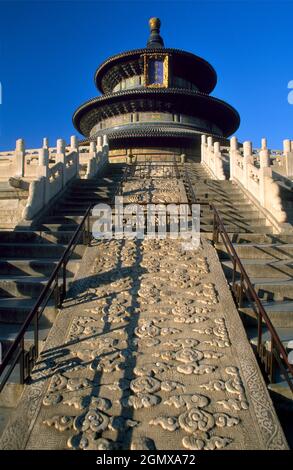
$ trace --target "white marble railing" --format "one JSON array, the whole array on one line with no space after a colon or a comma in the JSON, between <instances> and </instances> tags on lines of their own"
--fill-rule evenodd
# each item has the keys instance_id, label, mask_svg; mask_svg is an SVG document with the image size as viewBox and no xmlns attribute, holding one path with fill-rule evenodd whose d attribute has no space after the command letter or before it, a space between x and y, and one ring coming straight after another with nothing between
<instances>
[{"instance_id":1,"label":"white marble railing","mask_svg":"<svg viewBox=\"0 0 293 470\"><path fill-rule=\"evenodd\" d=\"M225 159L222 153L225 149L221 149L219 142L213 142L213 137L206 137L206 135L202 135L201 142L201 162L210 174L212 178L220 180L225 180L226 178L224 172L224 165Z\"/></svg>"},{"instance_id":2,"label":"white marble railing","mask_svg":"<svg viewBox=\"0 0 293 470\"><path fill-rule=\"evenodd\" d=\"M51 167L58 161L58 144L54 147L49 147L48 139L44 137L42 147L37 149L29 149L25 148L25 144L23 139L18 139L16 142L16 146L15 150L3 152L0 152L0 181L8 180L11 177L20 177L29 180L37 179L40 173L40 167L41 165L39 157L40 153L44 148L48 153L49 159L48 166ZM95 169L95 159L101 159L101 152L105 153L107 148L107 138L105 136L98 138L97 148L98 157L91 152L91 157L89 157L90 149L89 145L78 146L78 152L81 156L82 163L87 165L90 158L94 159L90 166ZM72 145L77 145L77 140L75 136L72 135L70 145L61 144L64 146L62 152L66 155L70 155L72 151Z\"/></svg>"},{"instance_id":3,"label":"white marble railing","mask_svg":"<svg viewBox=\"0 0 293 470\"><path fill-rule=\"evenodd\" d=\"M293 180L293 142L287 139L283 141L283 150L277 151L270 151L271 159L271 164L273 168L273 171L289 179Z\"/></svg>"},{"instance_id":4,"label":"white marble railing","mask_svg":"<svg viewBox=\"0 0 293 470\"><path fill-rule=\"evenodd\" d=\"M288 182L293 179L293 141L288 140L284 140L283 145L283 151L278 150L268 151L266 138L262 140L260 149L253 149L251 142L244 142L242 146L238 145L237 137L230 138L230 147L221 147L219 142L213 142L212 137L207 137L203 134L201 144L201 161L203 165L208 171L212 178L220 180L225 180L224 167L225 162L230 164L230 179L235 181L240 184L249 197L266 210L266 214L278 223L282 223L286 221L286 214L283 207L280 192L280 185L276 182L280 180L281 174L286 181L286 186L289 187Z\"/></svg>"},{"instance_id":5,"label":"white marble railing","mask_svg":"<svg viewBox=\"0 0 293 470\"><path fill-rule=\"evenodd\" d=\"M283 208L280 193L280 188L276 181L274 181L272 168L270 158L270 153L267 147L266 139L262 139L262 147L258 154L258 166L256 166L255 155L253 154L252 143L247 141L243 143L242 152L238 148L237 137L232 137L230 141L230 179L239 183L255 201L269 213L278 223L282 223L286 221L286 214Z\"/></svg>"},{"instance_id":6,"label":"white marble railing","mask_svg":"<svg viewBox=\"0 0 293 470\"><path fill-rule=\"evenodd\" d=\"M7 180L11 177L28 181L29 183L29 195L22 215L23 219L30 220L37 214L56 196L63 191L67 184L75 178L79 178L80 164L86 165L86 173L85 178L89 179L95 177L97 173L101 171L108 162L108 156L109 148L106 136L99 137L96 142L91 142L89 146L78 147L78 142L76 137L72 136L70 140L70 145L66 146L64 139L58 139L56 147L48 147L48 139L43 139L43 147L39 149L25 149L24 141L20 138L16 143L16 149L12 152L0 152L0 176L2 180Z\"/></svg>"},{"instance_id":7,"label":"white marble railing","mask_svg":"<svg viewBox=\"0 0 293 470\"><path fill-rule=\"evenodd\" d=\"M79 147L80 157L80 163L86 163L87 167L85 179L91 179L107 164L109 151L108 141L106 136L99 136L96 141L91 141L88 147Z\"/></svg>"},{"instance_id":8,"label":"white marble railing","mask_svg":"<svg viewBox=\"0 0 293 470\"><path fill-rule=\"evenodd\" d=\"M89 152L85 153L80 153L76 137L72 136L70 147L65 147L65 143L61 138L57 142L55 164L49 168L49 149L44 147L39 150L38 167L38 178L30 184L28 201L23 212L23 219L30 220L46 206L57 194L61 192L72 179L79 177L79 169L80 161L86 156L87 169L86 176L87 179L93 178L97 173L101 171L108 162L108 151L109 149L106 136L100 138L95 142L90 142Z\"/></svg>"}]
</instances>

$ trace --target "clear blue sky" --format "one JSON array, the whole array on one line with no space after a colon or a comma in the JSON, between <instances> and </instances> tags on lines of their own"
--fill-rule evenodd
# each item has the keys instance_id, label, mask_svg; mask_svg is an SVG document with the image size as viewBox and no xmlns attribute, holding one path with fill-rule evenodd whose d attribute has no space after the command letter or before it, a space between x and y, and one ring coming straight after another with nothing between
<instances>
[{"instance_id":1,"label":"clear blue sky","mask_svg":"<svg viewBox=\"0 0 293 470\"><path fill-rule=\"evenodd\" d=\"M241 140L252 140L257 147L262 136L267 136L270 148L280 148L283 138L293 138L293 106L288 103L288 82L293 79L293 1L220 1L138 1L109 0L105 1L0 1L0 79L2 86L2 103L0 107L0 150L13 149L16 138L24 137L28 147L38 147L44 135L49 137L51 143L61 136L67 140L75 132L71 119L74 110L83 102L98 94L93 82L93 76L97 66L109 56L130 49L145 47L149 32L147 21L152 16L159 16L162 22L161 34L167 47L174 47L192 52L208 60L218 72L218 84L212 94L227 101L237 109L241 117L241 125L236 134Z\"/></svg>"}]
</instances>

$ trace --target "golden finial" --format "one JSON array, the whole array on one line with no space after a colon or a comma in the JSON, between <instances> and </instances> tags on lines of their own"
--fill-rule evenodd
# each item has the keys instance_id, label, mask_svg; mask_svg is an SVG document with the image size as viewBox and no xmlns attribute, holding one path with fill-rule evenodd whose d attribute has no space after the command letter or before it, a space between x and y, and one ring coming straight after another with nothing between
<instances>
[{"instance_id":1,"label":"golden finial","mask_svg":"<svg viewBox=\"0 0 293 470\"><path fill-rule=\"evenodd\" d=\"M150 30L153 31L155 30L159 31L160 29L161 23L160 19L156 17L151 17L153 18L150 18L149 22Z\"/></svg>"},{"instance_id":2,"label":"golden finial","mask_svg":"<svg viewBox=\"0 0 293 470\"><path fill-rule=\"evenodd\" d=\"M160 35L160 29L161 23L160 19L156 17L149 18L150 34L147 44L147 48L160 48L164 47L164 44L163 40Z\"/></svg>"}]
</instances>

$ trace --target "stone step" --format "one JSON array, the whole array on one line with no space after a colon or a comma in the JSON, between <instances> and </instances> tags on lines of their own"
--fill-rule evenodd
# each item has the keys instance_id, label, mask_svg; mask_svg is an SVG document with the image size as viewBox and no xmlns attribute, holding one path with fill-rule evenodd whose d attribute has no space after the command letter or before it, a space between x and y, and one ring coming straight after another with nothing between
<instances>
[{"instance_id":1,"label":"stone step","mask_svg":"<svg viewBox=\"0 0 293 470\"><path fill-rule=\"evenodd\" d=\"M293 244L269 244L242 243L233 245L237 253L240 258L249 259L265 259L272 260L292 259L293 255ZM223 243L219 243L215 246L219 252L220 259L227 259L226 249ZM260 227L258 227L258 233L260 233ZM264 227L267 229L270 227Z\"/></svg>"},{"instance_id":2,"label":"stone step","mask_svg":"<svg viewBox=\"0 0 293 470\"><path fill-rule=\"evenodd\" d=\"M28 231L24 230L22 231L0 231L0 243L49 243L47 242L56 243L67 244L70 240L74 232L66 231L55 231Z\"/></svg>"},{"instance_id":3,"label":"stone step","mask_svg":"<svg viewBox=\"0 0 293 470\"><path fill-rule=\"evenodd\" d=\"M287 405L289 410L293 411L293 396L288 384L285 380L282 374L278 371L275 378L276 382L268 385L269 390L273 393L274 400L281 401ZM276 328L277 333L279 337L285 348L287 348L287 345L290 340L293 340L293 328ZM250 342L255 349L257 346L257 328L251 327L246 330ZM266 347L269 352L271 348L270 339L270 334L265 326L263 329L263 339Z\"/></svg>"},{"instance_id":4,"label":"stone step","mask_svg":"<svg viewBox=\"0 0 293 470\"><path fill-rule=\"evenodd\" d=\"M293 235L287 234L252 233L249 234L239 233L240 234L228 234L234 244L241 244L243 243L246 244L252 243L253 244L286 244L286 243L293 244Z\"/></svg>"},{"instance_id":5,"label":"stone step","mask_svg":"<svg viewBox=\"0 0 293 470\"><path fill-rule=\"evenodd\" d=\"M253 285L256 292L260 299L269 301L280 300L293 300L293 279L288 277L288 278L276 279L272 278L255 278L251 277L250 280Z\"/></svg>"},{"instance_id":6,"label":"stone step","mask_svg":"<svg viewBox=\"0 0 293 470\"><path fill-rule=\"evenodd\" d=\"M62 217L64 216L68 218L69 217L74 216L79 216L83 217L86 210L89 205L88 203L87 206L83 208L84 207L76 206L77 207L71 206L71 208L64 208L60 205L57 210L52 211L50 216L58 217Z\"/></svg>"},{"instance_id":7,"label":"stone step","mask_svg":"<svg viewBox=\"0 0 293 470\"><path fill-rule=\"evenodd\" d=\"M72 196L73 197L79 197L83 195L84 194L91 194L89 193L96 194L114 193L116 190L118 186L118 184L110 184L106 186L96 186L98 185L93 186L89 186L70 188L66 194L67 199L68 198Z\"/></svg>"},{"instance_id":8,"label":"stone step","mask_svg":"<svg viewBox=\"0 0 293 470\"><path fill-rule=\"evenodd\" d=\"M191 179L195 177L200 179L199 180L199 184L206 184L211 187L226 188L232 188L239 189L239 187L231 181L227 180L216 180L210 179L208 174L204 172L195 172L195 174L192 170L188 173Z\"/></svg>"},{"instance_id":9,"label":"stone step","mask_svg":"<svg viewBox=\"0 0 293 470\"><path fill-rule=\"evenodd\" d=\"M0 275L0 297L17 297L30 296L35 298L39 295L46 284L48 280L48 277L42 276L9 276L4 276Z\"/></svg>"},{"instance_id":10,"label":"stone step","mask_svg":"<svg viewBox=\"0 0 293 470\"><path fill-rule=\"evenodd\" d=\"M225 190L215 189L214 189L207 187L198 188L193 183L193 189L197 197L207 198L205 197L207 197L215 199L234 200L247 201L247 199L243 193L243 192L234 190L229 192Z\"/></svg>"},{"instance_id":11,"label":"stone step","mask_svg":"<svg viewBox=\"0 0 293 470\"><path fill-rule=\"evenodd\" d=\"M201 180L201 179L194 180L192 176L191 176L190 180L193 185L195 190L201 190L216 191L229 193L233 193L244 194L240 188L238 186L229 184L216 184L212 183L212 180L205 179Z\"/></svg>"},{"instance_id":12,"label":"stone step","mask_svg":"<svg viewBox=\"0 0 293 470\"><path fill-rule=\"evenodd\" d=\"M119 177L115 178L100 180L89 180L81 179L76 182L69 187L68 190L69 192L74 191L83 190L81 191L88 190L107 190L108 188L112 188L117 187L117 185L122 179L120 175Z\"/></svg>"},{"instance_id":13,"label":"stone step","mask_svg":"<svg viewBox=\"0 0 293 470\"><path fill-rule=\"evenodd\" d=\"M68 233L69 240L76 230L78 226L78 224L73 221L72 223L48 223L44 221L41 223L39 223L37 227L34 227L34 230L39 229L41 233L45 233L46 232L48 233L48 237L50 237L49 233L54 234L53 237L60 233L61 237L67 233ZM60 242L62 244L63 244L61 240ZM65 243L67 246L67 241ZM47 239L50 240L50 238Z\"/></svg>"},{"instance_id":14,"label":"stone step","mask_svg":"<svg viewBox=\"0 0 293 470\"><path fill-rule=\"evenodd\" d=\"M66 196L71 195L78 195L83 193L94 192L92 193L99 192L103 193L106 192L113 192L119 186L119 182L120 181L106 184L96 184L92 183L91 185L86 184L88 185L74 186L70 187L66 193Z\"/></svg>"},{"instance_id":15,"label":"stone step","mask_svg":"<svg viewBox=\"0 0 293 470\"><path fill-rule=\"evenodd\" d=\"M242 258L241 261L249 277L254 277L259 276L263 278L278 278L282 279L284 276L293 277L293 260L276 260L272 261L264 259L246 259ZM233 266L232 261L228 260L222 262L223 269L225 274L228 278L232 276Z\"/></svg>"},{"instance_id":16,"label":"stone step","mask_svg":"<svg viewBox=\"0 0 293 470\"><path fill-rule=\"evenodd\" d=\"M84 216L84 213L77 213L71 215L65 214L60 214L59 216L57 212L56 215L49 215L45 217L43 221L41 219L40 224L40 228L44 229L45 227L56 226L60 226L61 230L68 225L70 225L73 229L73 231L75 231L82 220ZM98 218L92 216L90 217L91 224Z\"/></svg>"},{"instance_id":17,"label":"stone step","mask_svg":"<svg viewBox=\"0 0 293 470\"><path fill-rule=\"evenodd\" d=\"M238 234L240 230L242 234L243 233L252 233L256 232L261 233L269 233L273 231L272 227L257 225L248 225L247 227L236 225L225 224L225 228L227 232L233 233L237 233ZM213 232L213 225L211 224L201 224L200 229L201 231L206 232ZM216 246L218 250L219 249L221 254L221 244L220 244Z\"/></svg>"},{"instance_id":18,"label":"stone step","mask_svg":"<svg viewBox=\"0 0 293 470\"><path fill-rule=\"evenodd\" d=\"M208 180L203 180L205 181L198 180L196 181L191 178L191 182L193 186L194 190L201 192L217 193L222 194L242 194L243 196L243 193L240 188L233 186L213 185L212 186Z\"/></svg>"},{"instance_id":19,"label":"stone step","mask_svg":"<svg viewBox=\"0 0 293 470\"><path fill-rule=\"evenodd\" d=\"M208 180L208 176L206 173L202 172L194 172L190 171L189 174L191 182L195 184L199 183L203 183L205 184Z\"/></svg>"},{"instance_id":20,"label":"stone step","mask_svg":"<svg viewBox=\"0 0 293 470\"><path fill-rule=\"evenodd\" d=\"M87 206L83 208L78 206L76 207L72 206L71 208L65 208L64 210L60 204L60 207L56 210L47 216L49 217L66 217L66 219L73 218L73 220L77 221L76 217L81 217L80 221L84 215L87 208L88 208L89 204L87 204ZM100 200L96 202L97 205L101 203L105 204L111 202L107 200L101 201L103 200Z\"/></svg>"},{"instance_id":21,"label":"stone step","mask_svg":"<svg viewBox=\"0 0 293 470\"><path fill-rule=\"evenodd\" d=\"M279 375L275 383L271 384L272 383L268 384L268 388L271 393L270 393L274 402L275 406L283 405L282 408L285 408L287 413L289 412L291 415L291 422L292 424L293 401L292 396L292 392L286 380L284 380L284 377Z\"/></svg>"},{"instance_id":22,"label":"stone step","mask_svg":"<svg viewBox=\"0 0 293 470\"><path fill-rule=\"evenodd\" d=\"M228 210L232 210L237 212L238 210L245 211L255 211L259 212L257 208L248 201L245 199L241 201L235 201L219 199L220 200L205 201L204 199L203 202L213 203L220 213L221 211L226 209Z\"/></svg>"},{"instance_id":23,"label":"stone step","mask_svg":"<svg viewBox=\"0 0 293 470\"><path fill-rule=\"evenodd\" d=\"M3 323L23 323L34 306L36 302L36 298L20 297L17 298L13 297L0 297L0 321ZM45 309L43 315L45 319L52 324L57 314L57 311L54 304L54 300L55 299L51 298L48 303Z\"/></svg>"},{"instance_id":24,"label":"stone step","mask_svg":"<svg viewBox=\"0 0 293 470\"><path fill-rule=\"evenodd\" d=\"M93 197L82 199L75 199L75 200L71 198L66 200L66 199L61 201L60 205L58 206L58 210L62 209L62 211L66 210L70 210L73 208L78 208L84 211L84 212L87 210L88 206L94 202L99 203L102 199L103 203L105 199L108 199L108 196L100 198L101 197Z\"/></svg>"},{"instance_id":25,"label":"stone step","mask_svg":"<svg viewBox=\"0 0 293 470\"><path fill-rule=\"evenodd\" d=\"M260 300L274 326L287 328L288 327L293 328L293 302L289 300L274 301L270 301ZM249 301L244 301L242 306L238 308L240 312L245 325L249 326L253 325L256 326L256 320L257 318L255 310L252 306Z\"/></svg>"},{"instance_id":26,"label":"stone step","mask_svg":"<svg viewBox=\"0 0 293 470\"><path fill-rule=\"evenodd\" d=\"M6 189L8 190L1 190L0 195L0 200L7 199L27 199L29 195L29 191L27 190L22 190L10 189L12 190Z\"/></svg>"},{"instance_id":27,"label":"stone step","mask_svg":"<svg viewBox=\"0 0 293 470\"><path fill-rule=\"evenodd\" d=\"M251 211L251 210L258 211L258 209L246 199L234 200L230 200L229 196L225 197L220 197L216 196L215 198L211 197L208 200L205 194L202 198L197 196L197 200L201 201L202 199L203 204L205 203L214 204L218 210L225 209L235 210L237 211L239 209Z\"/></svg>"},{"instance_id":28,"label":"stone step","mask_svg":"<svg viewBox=\"0 0 293 470\"><path fill-rule=\"evenodd\" d=\"M287 349L287 345L289 341L293 340L293 328L283 327L277 327L275 329L285 349ZM250 327L246 329L247 335L250 342L253 346L257 346L257 328L255 327ZM270 349L270 334L266 326L264 326L262 330L262 333L263 341L268 348L269 351Z\"/></svg>"},{"instance_id":29,"label":"stone step","mask_svg":"<svg viewBox=\"0 0 293 470\"><path fill-rule=\"evenodd\" d=\"M195 172L191 171L189 171L189 178L192 180L197 180L199 184L206 184L210 186L210 187L233 188L240 189L238 185L233 181L227 180L219 180L211 179L207 173L199 172Z\"/></svg>"},{"instance_id":30,"label":"stone step","mask_svg":"<svg viewBox=\"0 0 293 470\"><path fill-rule=\"evenodd\" d=\"M0 276L6 275L13 276L17 275L48 276L52 273L53 270L56 266L60 258L59 257L55 260L51 259L34 259L30 258L26 259L6 259L4 260L0 259ZM73 276L75 271L77 268L77 264L80 260L74 261L69 261L67 265L67 276Z\"/></svg>"},{"instance_id":31,"label":"stone step","mask_svg":"<svg viewBox=\"0 0 293 470\"><path fill-rule=\"evenodd\" d=\"M3 355L3 359L10 346L13 342L17 336L21 328L22 324L18 323L0 323L0 341L2 345ZM50 330L51 325L44 319L40 319L39 326L39 347L41 350L46 339ZM25 349L29 349L30 345L32 345L34 341L34 327L33 325L28 328L24 338L25 345Z\"/></svg>"},{"instance_id":32,"label":"stone step","mask_svg":"<svg viewBox=\"0 0 293 470\"><path fill-rule=\"evenodd\" d=\"M240 208L237 211L237 208L233 208L225 206L222 207L217 209L221 217L225 218L226 217L244 220L261 218L265 220L261 214L256 210L250 207ZM213 211L210 207L206 205L202 205L200 209L203 216L208 216L213 217Z\"/></svg>"},{"instance_id":33,"label":"stone step","mask_svg":"<svg viewBox=\"0 0 293 470\"><path fill-rule=\"evenodd\" d=\"M242 192L240 188L232 186L224 186L212 185L208 182L205 183L200 181L194 182L193 182L191 178L191 182L193 185L193 189L198 193L220 194L221 195L240 195L244 197L245 197L243 192Z\"/></svg>"},{"instance_id":34,"label":"stone step","mask_svg":"<svg viewBox=\"0 0 293 470\"><path fill-rule=\"evenodd\" d=\"M56 259L61 257L67 245L58 244L40 243L41 244L33 243L0 243L0 258L5 259L18 259L39 258L51 258ZM80 257L84 249L83 245L77 245L76 249L72 256L75 259Z\"/></svg>"},{"instance_id":35,"label":"stone step","mask_svg":"<svg viewBox=\"0 0 293 470\"><path fill-rule=\"evenodd\" d=\"M83 192L79 194L76 194L72 193L62 200L62 204L68 205L66 204L72 205L76 203L79 204L85 204L88 202L89 205L92 201L98 201L102 199L112 198L115 193L115 191L103 191L105 192L98 191L94 192L90 191L86 192Z\"/></svg>"},{"instance_id":36,"label":"stone step","mask_svg":"<svg viewBox=\"0 0 293 470\"><path fill-rule=\"evenodd\" d=\"M243 217L240 213L237 217L235 216L231 216L227 214L222 214L221 217L224 223L224 225L228 224L235 225L240 228L243 227L245 228L250 225L258 225L267 227L266 224L266 220L263 218L259 217L259 215L249 217ZM207 215L208 214L205 213L201 214L201 223L206 224L212 224L213 222L213 214L211 213Z\"/></svg>"},{"instance_id":37,"label":"stone step","mask_svg":"<svg viewBox=\"0 0 293 470\"><path fill-rule=\"evenodd\" d=\"M79 215L75 216L74 215L70 216L62 215L46 215L46 216L42 221L42 218L39 222L40 227L42 227L53 224L54 225L58 224L61 225L67 225L65 224L75 225L77 229L77 227L81 221L83 217L83 215Z\"/></svg>"}]
</instances>

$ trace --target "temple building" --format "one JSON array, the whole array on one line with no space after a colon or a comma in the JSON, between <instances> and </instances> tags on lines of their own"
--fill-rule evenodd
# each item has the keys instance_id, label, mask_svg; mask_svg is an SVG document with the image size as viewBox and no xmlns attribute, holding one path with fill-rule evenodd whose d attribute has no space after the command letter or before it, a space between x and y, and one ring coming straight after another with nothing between
<instances>
[{"instance_id":1,"label":"temple building","mask_svg":"<svg viewBox=\"0 0 293 470\"><path fill-rule=\"evenodd\" d=\"M110 156L120 157L131 153L137 156L147 153L156 153L199 154L201 134L207 134L222 142L237 130L240 120L238 113L233 107L221 100L210 96L217 83L217 75L212 66L205 60L189 52L165 47L160 32L161 21L157 18L150 18L150 34L146 48L122 52L105 60L97 69L94 77L96 86L102 94L81 105L73 115L74 126L88 140L96 140L98 136L107 135L110 147Z\"/></svg>"}]
</instances>

